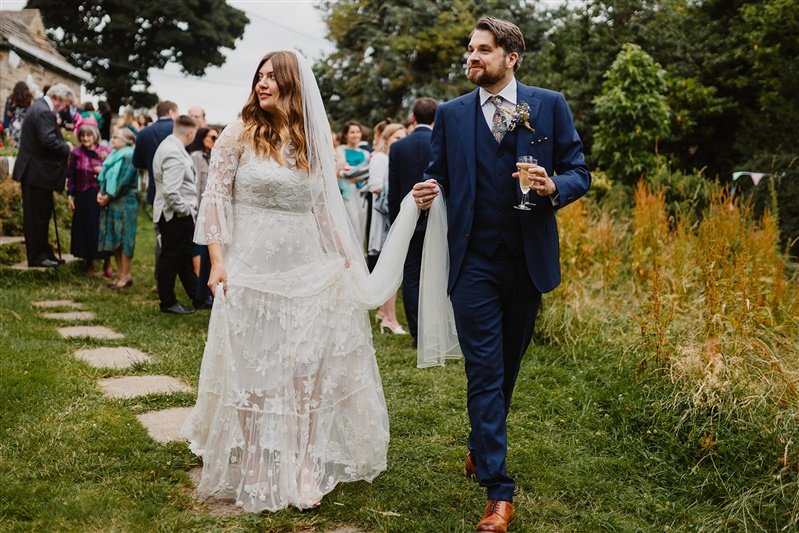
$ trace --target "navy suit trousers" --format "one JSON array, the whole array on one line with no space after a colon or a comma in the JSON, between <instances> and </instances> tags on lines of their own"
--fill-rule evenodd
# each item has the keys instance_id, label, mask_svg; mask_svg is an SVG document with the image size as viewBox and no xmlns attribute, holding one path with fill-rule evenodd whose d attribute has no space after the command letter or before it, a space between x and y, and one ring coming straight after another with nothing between
<instances>
[{"instance_id":1,"label":"navy suit trousers","mask_svg":"<svg viewBox=\"0 0 799 533\"><path fill-rule=\"evenodd\" d=\"M535 320L541 301L541 293L536 290L530 279L523 254L512 257L503 244L490 258L471 248L467 249L458 279L450 295L460 343L465 359L467 379L467 404L471 427L469 445L481 485L486 486L488 499L512 501L514 485L506 470L507 436L506 420L522 357L532 338Z\"/></svg>"}]
</instances>

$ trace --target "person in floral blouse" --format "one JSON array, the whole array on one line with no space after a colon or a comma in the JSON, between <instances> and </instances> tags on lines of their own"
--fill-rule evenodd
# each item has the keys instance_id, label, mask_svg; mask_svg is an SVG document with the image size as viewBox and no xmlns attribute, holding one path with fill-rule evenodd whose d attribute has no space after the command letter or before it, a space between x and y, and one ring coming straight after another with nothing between
<instances>
[{"instance_id":1,"label":"person in floral blouse","mask_svg":"<svg viewBox=\"0 0 799 533\"><path fill-rule=\"evenodd\" d=\"M108 255L98 252L99 217L100 209L96 200L99 187L97 177L102 167L103 162L109 153L109 148L99 144L100 135L96 120L85 118L78 131L79 145L72 150L67 169L67 181L68 207L73 214L70 250L71 254L84 260L85 273L94 273L94 260L101 258L105 259Z\"/></svg>"}]
</instances>

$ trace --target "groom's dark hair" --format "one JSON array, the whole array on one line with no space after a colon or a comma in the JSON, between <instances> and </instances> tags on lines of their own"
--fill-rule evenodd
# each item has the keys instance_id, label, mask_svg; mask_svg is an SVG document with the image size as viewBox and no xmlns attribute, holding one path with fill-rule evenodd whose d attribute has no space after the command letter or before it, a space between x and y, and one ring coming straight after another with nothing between
<instances>
[{"instance_id":1,"label":"groom's dark hair","mask_svg":"<svg viewBox=\"0 0 799 533\"><path fill-rule=\"evenodd\" d=\"M524 37L520 29L514 24L507 21L486 16L478 20L470 36L477 30L484 30L490 32L494 37L497 45L502 48L506 54L515 52L520 56L514 66L514 71L517 71L521 63L523 54L525 50L525 44Z\"/></svg>"}]
</instances>

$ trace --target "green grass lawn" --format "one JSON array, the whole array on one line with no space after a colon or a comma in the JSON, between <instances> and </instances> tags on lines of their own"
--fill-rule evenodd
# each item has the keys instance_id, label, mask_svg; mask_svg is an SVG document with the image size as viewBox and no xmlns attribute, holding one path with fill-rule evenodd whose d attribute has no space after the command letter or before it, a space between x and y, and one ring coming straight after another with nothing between
<instances>
[{"instance_id":1,"label":"green grass lawn","mask_svg":"<svg viewBox=\"0 0 799 533\"><path fill-rule=\"evenodd\" d=\"M134 415L152 409L193 405L193 395L150 396L143 400L111 400L103 397L95 380L112 375L169 374L196 387L209 315L207 310L183 317L161 314L152 288L152 226L141 216L134 268L134 286L124 291L107 290L101 278L83 276L75 264L45 272L0 271L0 531L324 531L350 525L369 531L411 532L472 531L485 503L485 491L461 475L468 427L465 403L465 380L462 363L452 362L444 368L415 369L416 356L407 338L373 332L392 428L387 471L373 482L341 485L324 499L319 512L302 513L294 511L216 517L203 502L193 500L188 470L200 464L183 443L159 444L151 440ZM723 522L723 491L745 490L739 487L716 488L708 481L719 468L689 454L697 444L684 442L674 420L660 411L660 402L646 381L638 381L624 346L598 343L599 348L559 348L535 343L524 359L509 422L509 470L524 490L516 500L518 517L511 531L695 531ZM59 323L40 317L31 301L70 298L98 315L94 322L125 334L125 340L98 342L62 339L55 330ZM100 371L74 359L73 353L80 348L125 345L153 355L154 363L118 371Z\"/></svg>"}]
</instances>

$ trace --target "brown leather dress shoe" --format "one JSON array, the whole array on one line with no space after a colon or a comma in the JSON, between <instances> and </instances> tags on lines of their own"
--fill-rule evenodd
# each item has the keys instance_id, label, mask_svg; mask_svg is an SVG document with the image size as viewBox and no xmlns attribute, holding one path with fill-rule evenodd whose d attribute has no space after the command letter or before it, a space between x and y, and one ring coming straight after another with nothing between
<instances>
[{"instance_id":1,"label":"brown leather dress shoe","mask_svg":"<svg viewBox=\"0 0 799 533\"><path fill-rule=\"evenodd\" d=\"M477 473L477 469L472 459L471 453L468 453L465 459L465 467L464 471L467 478L471 479L473 481L478 481Z\"/></svg>"},{"instance_id":2,"label":"brown leather dress shoe","mask_svg":"<svg viewBox=\"0 0 799 533\"><path fill-rule=\"evenodd\" d=\"M476 531L481 532L485 532L506 533L510 524L515 519L515 511L512 503L507 501L492 500L488 500L484 514L482 518L476 527Z\"/></svg>"}]
</instances>

